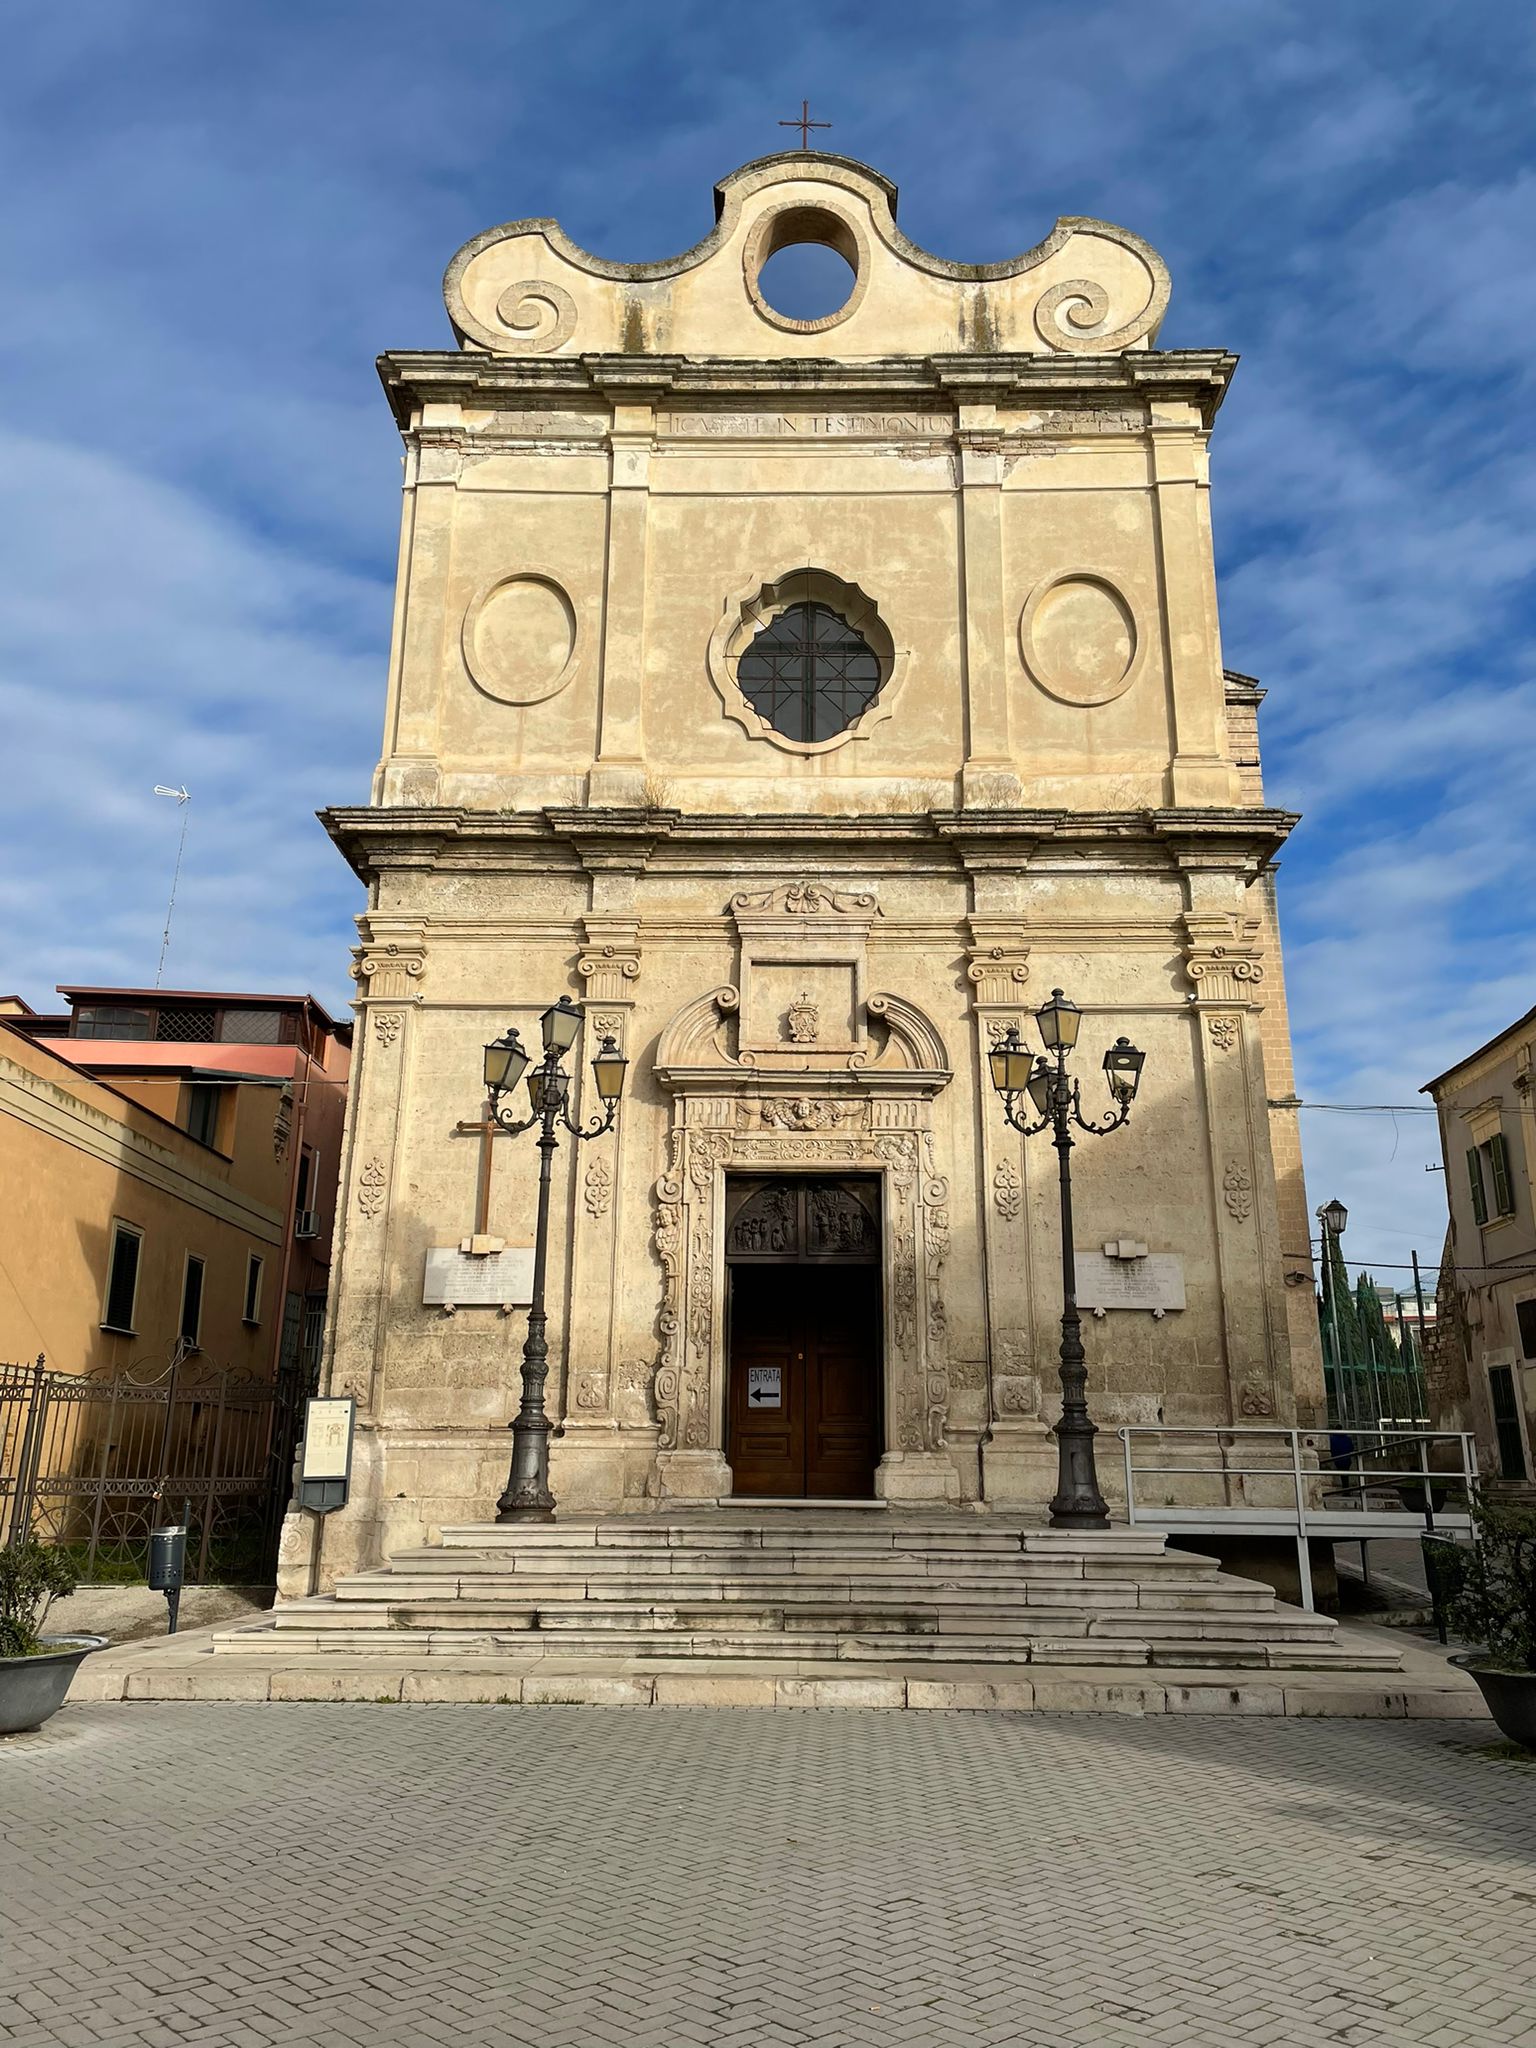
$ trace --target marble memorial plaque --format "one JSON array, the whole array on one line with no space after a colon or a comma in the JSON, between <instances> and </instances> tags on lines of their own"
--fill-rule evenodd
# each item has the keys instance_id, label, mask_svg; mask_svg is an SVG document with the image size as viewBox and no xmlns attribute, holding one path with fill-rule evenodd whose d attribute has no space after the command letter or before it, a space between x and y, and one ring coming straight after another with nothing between
<instances>
[{"instance_id":1,"label":"marble memorial plaque","mask_svg":"<svg viewBox=\"0 0 1536 2048\"><path fill-rule=\"evenodd\" d=\"M482 1256L467 1255L456 1246L434 1246L427 1249L423 1295L423 1305L445 1307L500 1306L526 1306L532 1301L533 1247L512 1247Z\"/></svg>"},{"instance_id":2,"label":"marble memorial plaque","mask_svg":"<svg viewBox=\"0 0 1536 2048\"><path fill-rule=\"evenodd\" d=\"M1131 1259L1109 1258L1100 1249L1080 1250L1076 1253L1078 1306L1099 1315L1111 1309L1151 1311L1155 1316L1186 1307L1182 1256L1152 1253Z\"/></svg>"}]
</instances>

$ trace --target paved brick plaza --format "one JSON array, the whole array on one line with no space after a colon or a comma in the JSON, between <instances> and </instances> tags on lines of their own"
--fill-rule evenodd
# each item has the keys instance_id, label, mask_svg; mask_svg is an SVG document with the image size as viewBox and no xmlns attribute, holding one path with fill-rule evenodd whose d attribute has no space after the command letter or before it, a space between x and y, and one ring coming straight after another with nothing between
<instances>
[{"instance_id":1,"label":"paved brick plaza","mask_svg":"<svg viewBox=\"0 0 1536 2048\"><path fill-rule=\"evenodd\" d=\"M18 2044L427 2044L683 2048L696 2044L1042 2048L1399 2048L1494 2048L1536 2040L1536 1767L1503 1758L1486 1724L951 1714L655 1711L407 1705L75 1706L43 1730L0 1746L0 2040Z\"/></svg>"}]
</instances>

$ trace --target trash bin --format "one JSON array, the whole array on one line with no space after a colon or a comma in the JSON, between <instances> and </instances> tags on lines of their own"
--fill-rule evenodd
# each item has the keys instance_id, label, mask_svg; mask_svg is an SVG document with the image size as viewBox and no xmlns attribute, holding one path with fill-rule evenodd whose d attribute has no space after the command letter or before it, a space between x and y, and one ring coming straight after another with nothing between
<instances>
[{"instance_id":1,"label":"trash bin","mask_svg":"<svg viewBox=\"0 0 1536 2048\"><path fill-rule=\"evenodd\" d=\"M168 1633L176 1633L181 1592L184 1582L188 1530L186 1524L161 1526L151 1530L147 1579L151 1590L160 1590L166 1595L168 1604Z\"/></svg>"},{"instance_id":2,"label":"trash bin","mask_svg":"<svg viewBox=\"0 0 1536 2048\"><path fill-rule=\"evenodd\" d=\"M1468 1548L1448 1538L1433 1534L1423 1534L1420 1538L1422 1558L1438 1639L1443 1646L1447 1641L1447 1616L1450 1605L1460 1590L1472 1556Z\"/></svg>"}]
</instances>

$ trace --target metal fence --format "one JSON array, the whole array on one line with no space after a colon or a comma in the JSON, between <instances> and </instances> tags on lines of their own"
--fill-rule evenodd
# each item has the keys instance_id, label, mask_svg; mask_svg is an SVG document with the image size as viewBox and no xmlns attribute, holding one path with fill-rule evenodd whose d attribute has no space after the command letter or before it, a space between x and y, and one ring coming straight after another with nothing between
<instances>
[{"instance_id":1,"label":"metal fence","mask_svg":"<svg viewBox=\"0 0 1536 2048\"><path fill-rule=\"evenodd\" d=\"M277 1530L287 1498L292 1445L290 1419L273 1383L224 1370L194 1352L105 1373L73 1374L52 1369L42 1357L30 1365L0 1363L0 1543L18 1543L32 1536L72 1552L82 1580L137 1580L144 1576L150 1530L167 1519L188 1521L187 1576L195 1581L263 1582L272 1575Z\"/></svg>"}]
</instances>

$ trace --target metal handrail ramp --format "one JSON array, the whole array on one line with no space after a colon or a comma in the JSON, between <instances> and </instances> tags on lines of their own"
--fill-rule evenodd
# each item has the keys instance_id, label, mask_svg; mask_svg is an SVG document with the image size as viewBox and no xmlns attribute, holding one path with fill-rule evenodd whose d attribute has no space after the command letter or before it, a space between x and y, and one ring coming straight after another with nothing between
<instances>
[{"instance_id":1,"label":"metal handrail ramp","mask_svg":"<svg viewBox=\"0 0 1536 2048\"><path fill-rule=\"evenodd\" d=\"M1468 1539L1473 1528L1470 1507L1479 1485L1472 1433L1353 1427L1338 1431L1289 1429L1277 1426L1202 1426L1126 1425L1118 1430L1123 1450L1128 1523L1164 1533L1289 1535L1295 1543L1303 1608L1314 1610L1310 1540L1357 1541L1364 1545L1374 1539L1399 1539L1416 1532ZM1219 1482L1225 1493L1246 1493L1251 1481L1287 1489L1290 1499L1281 1506L1231 1498L1219 1503L1144 1503L1138 1499L1138 1486L1192 1478ZM1137 1439L1193 1439L1206 1442L1216 1461L1137 1463ZM1421 1505L1386 1507L1381 1494L1416 1490ZM1454 1465L1431 1463L1431 1446L1454 1447ZM1435 1490L1460 1496L1461 1506L1435 1505ZM1413 1461L1399 1467L1377 1461L1406 1451ZM1267 1449L1277 1454L1260 1463L1245 1462L1250 1444L1255 1457Z\"/></svg>"}]
</instances>

